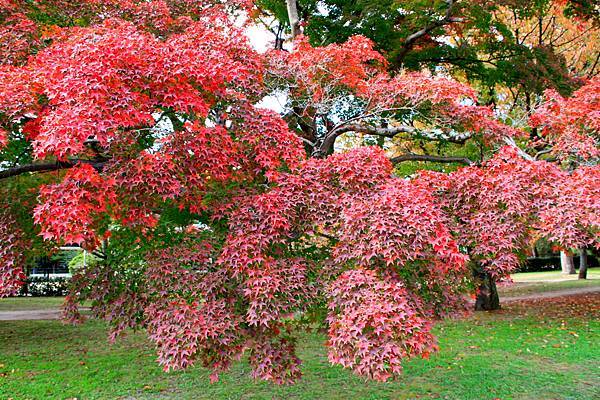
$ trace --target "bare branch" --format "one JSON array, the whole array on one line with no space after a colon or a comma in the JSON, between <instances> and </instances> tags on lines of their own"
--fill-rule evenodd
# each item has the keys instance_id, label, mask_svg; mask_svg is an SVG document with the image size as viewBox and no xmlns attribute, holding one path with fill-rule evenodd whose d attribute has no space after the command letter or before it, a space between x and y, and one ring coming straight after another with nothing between
<instances>
[{"instance_id":1,"label":"bare branch","mask_svg":"<svg viewBox=\"0 0 600 400\"><path fill-rule=\"evenodd\" d=\"M367 124L359 123L348 123L344 122L339 124L328 132L323 139L314 150L313 156L320 157L327 155L333 150L336 139L345 132L354 132L383 137L392 138L402 133L415 134L419 134L425 139L433 141L441 141L459 144L463 144L472 137L471 134L464 134L452 135L446 132L437 133L433 131L422 131L410 125L403 124L386 127L379 127ZM348 121L363 119L365 116L359 116Z\"/></svg>"},{"instance_id":2,"label":"bare branch","mask_svg":"<svg viewBox=\"0 0 600 400\"><path fill-rule=\"evenodd\" d=\"M407 111L414 112L416 108L412 107L389 107L387 108L380 108L368 111L346 120L342 121L333 127L330 132L336 131L338 129L348 125L357 121L363 120L383 114L387 112L402 111ZM368 103L369 105L371 102L371 98L369 98ZM366 111L370 108L367 104Z\"/></svg>"},{"instance_id":3,"label":"bare branch","mask_svg":"<svg viewBox=\"0 0 600 400\"><path fill-rule=\"evenodd\" d=\"M342 134L348 132L355 132L386 137L391 138L401 133L416 133L416 128L406 125L402 125L390 127L377 127L369 125L356 123L351 123L339 126L328 133L318 147L313 153L313 156L318 157L324 156L333 150L334 144L337 138Z\"/></svg>"},{"instance_id":4,"label":"bare branch","mask_svg":"<svg viewBox=\"0 0 600 400\"><path fill-rule=\"evenodd\" d=\"M315 145L315 143L309 140L308 139L298 135L298 136L300 139L302 141L312 147L316 146Z\"/></svg>"},{"instance_id":5,"label":"bare branch","mask_svg":"<svg viewBox=\"0 0 600 400\"><path fill-rule=\"evenodd\" d=\"M537 152L534 157L535 160L539 160L541 156L552 152L553 149L551 148L547 148L549 149L542 150Z\"/></svg>"},{"instance_id":6,"label":"bare branch","mask_svg":"<svg viewBox=\"0 0 600 400\"><path fill-rule=\"evenodd\" d=\"M509 137L504 137L504 142L509 146L515 148L520 156L525 159L529 161L534 161L535 159L520 148L516 143L513 138Z\"/></svg>"}]
</instances>

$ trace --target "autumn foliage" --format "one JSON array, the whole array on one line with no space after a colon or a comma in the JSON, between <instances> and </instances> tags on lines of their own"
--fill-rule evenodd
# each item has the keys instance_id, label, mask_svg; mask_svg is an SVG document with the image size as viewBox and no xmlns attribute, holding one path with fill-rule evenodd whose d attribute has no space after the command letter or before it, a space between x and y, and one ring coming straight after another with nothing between
<instances>
[{"instance_id":1,"label":"autumn foliage","mask_svg":"<svg viewBox=\"0 0 600 400\"><path fill-rule=\"evenodd\" d=\"M477 137L486 143L499 143L506 137L520 137L525 133L498 122L490 107L479 105L475 90L468 85L443 76L434 76L427 72L405 72L392 75L387 71L386 63L382 56L374 50L374 43L363 37L352 37L342 44L333 44L322 47L311 47L305 37L299 37L292 52L274 51L268 54L267 85L275 90L284 91L288 94L288 107L294 111L298 123L291 122L291 126L305 136L308 130L305 126L321 120L327 132L323 135L316 131L307 138L314 148L313 155L322 155L333 150L333 141L341 134L347 132L373 133L390 138L402 133L417 134L427 137ZM386 128L376 130L383 122Z\"/></svg>"},{"instance_id":2,"label":"autumn foliage","mask_svg":"<svg viewBox=\"0 0 600 400\"><path fill-rule=\"evenodd\" d=\"M0 239L2 242L2 246L0 250L0 297L5 297L15 295L23 283L26 277L24 273L25 261L23 254L27 246L27 241L22 231L16 227L14 218L5 210L0 210Z\"/></svg>"},{"instance_id":3,"label":"autumn foliage","mask_svg":"<svg viewBox=\"0 0 600 400\"><path fill-rule=\"evenodd\" d=\"M498 280L513 271L532 237L543 236L564 247L599 245L599 169L592 164L567 172L554 162L526 160L514 147L501 147L492 159L448 173L422 173L408 179L397 177L386 152L381 147L362 147L321 158L308 158L301 139L280 115L255 106L264 96L285 83L307 113L317 113L349 96L360 101L365 114L399 110L425 127L404 133L472 134L491 147L523 133L498 121L489 107L478 105L475 91L466 84L425 73L388 74L384 60L366 38L354 37L344 44L316 48L300 37L294 52L255 53L227 10L251 7L248 2L134 1L88 1L81 9L57 8L62 2L48 2L46 12L60 21L60 13L90 13L89 26L50 26L27 19L28 2L3 1L2 30L17 25L20 29L0 32L0 45L12 48L0 67L0 146L8 152L12 143L27 143L33 161L53 172L54 182L39 186L39 202L31 213L42 238L57 244L78 244L100 259L74 274L64 316L73 323L82 321L76 305L89 299L93 315L110 323L112 340L130 328L145 328L157 349L159 363L167 370L181 369L197 363L211 369L213 381L236 360L248 353L253 376L281 384L295 382L301 375L301 363L294 351L298 331L314 326L327 332L329 360L369 379L384 381L401 372L403 360L427 356L437 348L431 329L437 318L464 312L473 289L470 263L478 263ZM597 99L583 89L570 99L557 98L543 106L533 120L562 153L578 135L592 131L580 151L587 159L597 156ZM22 282L26 239L8 214L0 213L0 296L12 295Z\"/></svg>"},{"instance_id":4,"label":"autumn foliage","mask_svg":"<svg viewBox=\"0 0 600 400\"><path fill-rule=\"evenodd\" d=\"M592 161L597 160L600 155L599 144L600 138L599 134L600 128L600 78L596 77L591 79L588 83L578 90L570 98L565 98L555 91L549 90L545 93L545 101L536 111L531 118L532 126L541 128L542 141L551 146L553 154L561 158L574 158Z\"/></svg>"}]
</instances>

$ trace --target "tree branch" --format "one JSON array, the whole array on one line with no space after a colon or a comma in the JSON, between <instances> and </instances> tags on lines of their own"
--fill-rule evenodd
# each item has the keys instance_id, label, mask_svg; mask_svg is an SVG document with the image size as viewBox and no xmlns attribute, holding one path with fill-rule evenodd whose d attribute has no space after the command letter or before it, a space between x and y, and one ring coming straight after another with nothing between
<instances>
[{"instance_id":1,"label":"tree branch","mask_svg":"<svg viewBox=\"0 0 600 400\"><path fill-rule=\"evenodd\" d=\"M517 150L518 154L523 158L529 161L535 161L535 158L528 154L519 147L518 146L513 138L509 137L504 137L503 141L509 146L512 147Z\"/></svg>"},{"instance_id":2,"label":"tree branch","mask_svg":"<svg viewBox=\"0 0 600 400\"><path fill-rule=\"evenodd\" d=\"M318 147L314 149L313 156L316 157L322 157L330 153L333 149L336 139L342 134L348 132L355 132L391 138L400 133L414 133L417 131L414 127L406 125L402 125L390 127L377 127L369 125L357 123L350 123L341 125L331 130L325 137Z\"/></svg>"},{"instance_id":3,"label":"tree branch","mask_svg":"<svg viewBox=\"0 0 600 400\"><path fill-rule=\"evenodd\" d=\"M387 127L377 127L369 125L363 124L344 124L330 133L333 135L338 136L344 133L349 132L355 132L379 136L389 137L390 138L395 136L401 133L414 133L418 130L412 126L406 125L399 125Z\"/></svg>"},{"instance_id":4,"label":"tree branch","mask_svg":"<svg viewBox=\"0 0 600 400\"><path fill-rule=\"evenodd\" d=\"M541 150L537 152L534 156L535 161L536 160L539 160L541 156L549 153L552 152L553 149L552 148L548 148L548 149Z\"/></svg>"},{"instance_id":5,"label":"tree branch","mask_svg":"<svg viewBox=\"0 0 600 400\"><path fill-rule=\"evenodd\" d=\"M422 161L444 163L459 163L467 165L472 165L473 161L465 157L443 156L424 155L418 154L414 154L410 153L390 158L390 160L393 164L397 164L402 162L411 161Z\"/></svg>"},{"instance_id":6,"label":"tree branch","mask_svg":"<svg viewBox=\"0 0 600 400\"><path fill-rule=\"evenodd\" d=\"M337 138L342 134L348 132L354 132L383 137L392 138L401 133L415 134L420 133L425 139L435 141L444 141L458 144L462 144L472 137L470 134L465 134L453 137L451 136L441 136L437 137L432 133L422 132L410 125L400 125L385 127L378 127L366 124L356 123L342 123L328 133L319 145L315 149L313 156L317 157L321 157L330 153Z\"/></svg>"},{"instance_id":7,"label":"tree branch","mask_svg":"<svg viewBox=\"0 0 600 400\"><path fill-rule=\"evenodd\" d=\"M107 162L108 160L105 159L97 160L73 159L68 161L60 161L41 163L36 163L26 164L0 171L0 180L32 172L48 172L71 168L78 164L88 164L94 167L96 170L101 171Z\"/></svg>"},{"instance_id":8,"label":"tree branch","mask_svg":"<svg viewBox=\"0 0 600 400\"><path fill-rule=\"evenodd\" d=\"M452 17L452 13L454 4L454 0L445 0L448 5L444 17L427 25L423 28L413 33L406 38L403 43L402 48L396 58L397 65L400 66L407 53L411 50L415 42L435 29L451 23L463 22L463 18Z\"/></svg>"}]
</instances>

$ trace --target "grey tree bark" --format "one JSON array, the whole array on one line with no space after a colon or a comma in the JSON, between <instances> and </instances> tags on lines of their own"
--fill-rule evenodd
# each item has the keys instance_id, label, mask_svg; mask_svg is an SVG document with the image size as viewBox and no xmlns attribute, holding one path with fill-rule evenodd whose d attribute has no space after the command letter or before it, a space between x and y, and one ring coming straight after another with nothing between
<instances>
[{"instance_id":1,"label":"grey tree bark","mask_svg":"<svg viewBox=\"0 0 600 400\"><path fill-rule=\"evenodd\" d=\"M576 272L573 259L573 256L563 251L561 251L560 256L562 273L565 274L575 274Z\"/></svg>"},{"instance_id":2,"label":"grey tree bark","mask_svg":"<svg viewBox=\"0 0 600 400\"><path fill-rule=\"evenodd\" d=\"M299 16L298 15L297 0L286 0L287 9L289 21L293 38L301 34L300 23Z\"/></svg>"}]
</instances>

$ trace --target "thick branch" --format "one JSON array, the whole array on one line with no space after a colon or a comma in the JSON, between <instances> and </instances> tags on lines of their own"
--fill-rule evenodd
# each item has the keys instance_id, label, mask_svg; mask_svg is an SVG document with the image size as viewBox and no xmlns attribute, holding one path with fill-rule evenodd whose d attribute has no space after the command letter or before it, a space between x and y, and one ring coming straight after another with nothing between
<instances>
[{"instance_id":1,"label":"thick branch","mask_svg":"<svg viewBox=\"0 0 600 400\"><path fill-rule=\"evenodd\" d=\"M507 145L516 149L519 155L526 160L531 161L535 161L535 158L528 154L519 147L518 146L513 138L509 137L504 137L504 141Z\"/></svg>"},{"instance_id":2,"label":"thick branch","mask_svg":"<svg viewBox=\"0 0 600 400\"><path fill-rule=\"evenodd\" d=\"M417 131L413 126L403 125L388 127L378 127L365 124L355 123L351 123L342 125L334 129L327 134L313 156L320 157L324 156L330 153L333 148L336 139L345 132L355 132L391 138L401 133L414 133Z\"/></svg>"},{"instance_id":3,"label":"thick branch","mask_svg":"<svg viewBox=\"0 0 600 400\"><path fill-rule=\"evenodd\" d=\"M67 161L61 161L41 163L26 164L0 171L0 180L32 172L48 172L71 168L78 164L89 164L99 171L102 170L107 161L108 160L94 160L75 159Z\"/></svg>"},{"instance_id":4,"label":"thick branch","mask_svg":"<svg viewBox=\"0 0 600 400\"><path fill-rule=\"evenodd\" d=\"M328 133L313 154L316 157L322 157L328 154L333 150L334 144L337 138L344 133L349 132L354 132L383 137L392 138L399 134L404 133L414 134L419 133L425 138L429 140L441 140L453 143L462 144L472 136L465 135L454 137L450 136L446 137L436 137L420 131L414 127L409 125L400 125L385 127L380 127L359 123L348 123L339 125Z\"/></svg>"},{"instance_id":5,"label":"thick branch","mask_svg":"<svg viewBox=\"0 0 600 400\"><path fill-rule=\"evenodd\" d=\"M406 55L410 51L417 40L428 34L435 29L451 23L463 22L463 18L452 17L452 13L454 4L454 0L446 0L448 5L444 17L427 25L423 28L409 35L404 41L401 49L396 58L397 65L400 66Z\"/></svg>"},{"instance_id":6,"label":"thick branch","mask_svg":"<svg viewBox=\"0 0 600 400\"><path fill-rule=\"evenodd\" d=\"M467 165L472 165L473 163L471 160L465 157L443 156L424 155L416 154L405 154L403 155L397 156L390 159L390 161L394 164L407 161L422 161L444 163L459 163Z\"/></svg>"}]
</instances>

